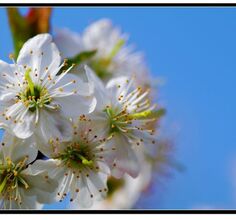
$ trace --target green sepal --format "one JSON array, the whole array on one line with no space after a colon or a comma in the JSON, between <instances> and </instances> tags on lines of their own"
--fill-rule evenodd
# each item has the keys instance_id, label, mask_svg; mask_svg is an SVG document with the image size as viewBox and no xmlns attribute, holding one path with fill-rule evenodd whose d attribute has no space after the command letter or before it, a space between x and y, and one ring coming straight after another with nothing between
<instances>
[{"instance_id":1,"label":"green sepal","mask_svg":"<svg viewBox=\"0 0 236 220\"><path fill-rule=\"evenodd\" d=\"M92 60L94 61L90 63L91 68L95 71L96 74L99 78L104 79L112 75L112 73L108 71L107 70L107 69L110 64L111 60L109 59L100 59L98 60Z\"/></svg>"}]
</instances>

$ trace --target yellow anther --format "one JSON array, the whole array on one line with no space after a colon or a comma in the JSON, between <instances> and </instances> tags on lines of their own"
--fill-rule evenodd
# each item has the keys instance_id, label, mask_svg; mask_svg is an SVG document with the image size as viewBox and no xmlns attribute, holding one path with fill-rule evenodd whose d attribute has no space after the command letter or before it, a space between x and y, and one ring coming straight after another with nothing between
<instances>
[{"instance_id":1,"label":"yellow anther","mask_svg":"<svg viewBox=\"0 0 236 220\"><path fill-rule=\"evenodd\" d=\"M12 53L10 53L9 56L10 59L14 59L14 54Z\"/></svg>"}]
</instances>

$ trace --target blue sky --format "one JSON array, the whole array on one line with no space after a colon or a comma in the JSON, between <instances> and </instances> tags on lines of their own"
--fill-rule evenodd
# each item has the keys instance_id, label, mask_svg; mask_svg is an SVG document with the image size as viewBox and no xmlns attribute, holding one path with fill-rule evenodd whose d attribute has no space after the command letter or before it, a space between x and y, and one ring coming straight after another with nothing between
<instances>
[{"instance_id":1,"label":"blue sky","mask_svg":"<svg viewBox=\"0 0 236 220\"><path fill-rule=\"evenodd\" d=\"M104 17L109 18L125 32L130 34L130 42L135 44L138 50L144 51L149 66L154 77L160 77L165 80L165 84L160 87L159 96L161 102L167 109L167 116L163 123L165 130L175 140L176 157L187 169L182 173L175 173L172 178L165 180L162 187L157 186L153 193L139 203L139 207L146 208L173 209L186 209L206 207L231 209L236 207L236 171L235 167L236 155L235 115L236 111L235 97L236 91L236 8L196 8L187 7L183 8L165 7L159 8L57 8L53 11L52 28L66 27L80 32L91 22ZM13 51L11 37L8 26L5 10L1 7L0 12L1 27L0 44L0 59L8 60L8 54ZM65 206L63 204L58 206L51 206L48 208L59 208Z\"/></svg>"}]
</instances>

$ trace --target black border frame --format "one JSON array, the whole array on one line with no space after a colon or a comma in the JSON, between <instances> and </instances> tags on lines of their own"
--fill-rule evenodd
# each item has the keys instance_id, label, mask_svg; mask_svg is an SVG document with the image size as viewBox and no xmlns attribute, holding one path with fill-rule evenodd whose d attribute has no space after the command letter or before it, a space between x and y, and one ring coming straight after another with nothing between
<instances>
[{"instance_id":1,"label":"black border frame","mask_svg":"<svg viewBox=\"0 0 236 220\"><path fill-rule=\"evenodd\" d=\"M234 3L52 3L11 3L13 2L8 3L4 2L5 3L0 3L0 7L51 7L67 7L65 8L72 7L214 7L212 8L219 7L236 7L236 2Z\"/></svg>"},{"instance_id":2,"label":"black border frame","mask_svg":"<svg viewBox=\"0 0 236 220\"><path fill-rule=\"evenodd\" d=\"M205 210L192 210L188 209L184 210L178 209L164 209L160 210L156 209L157 210L151 209L124 209L122 210L0 210L0 214L199 214L236 214L236 210L231 209ZM0 3L0 7L59 7L63 7L67 8L72 7L122 7L120 8L131 7L133 8L138 7L181 7L199 7L203 8L206 7L217 8L221 7L225 8L232 7L236 7L236 3Z\"/></svg>"},{"instance_id":3,"label":"black border frame","mask_svg":"<svg viewBox=\"0 0 236 220\"><path fill-rule=\"evenodd\" d=\"M13 2L8 3L4 2L6 3L0 3L0 7L5 6L25 7L23 6L28 7L34 6L43 7L50 6L55 7L53 6L70 7L72 6L77 7L134 7L132 6L139 7L196 7L194 6L203 7L229 7L236 6L236 3L11 3Z\"/></svg>"}]
</instances>

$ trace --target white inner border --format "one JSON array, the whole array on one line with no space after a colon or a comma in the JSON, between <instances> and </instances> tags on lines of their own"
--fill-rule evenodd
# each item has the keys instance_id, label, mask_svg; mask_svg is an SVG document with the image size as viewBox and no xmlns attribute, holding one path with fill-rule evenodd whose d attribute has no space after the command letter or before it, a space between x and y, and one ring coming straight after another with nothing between
<instances>
[{"instance_id":1,"label":"white inner border","mask_svg":"<svg viewBox=\"0 0 236 220\"><path fill-rule=\"evenodd\" d=\"M195 215L191 214L181 214L177 215L169 214L159 214L161 215L149 214L146 215L142 214L109 214L54 214L56 215L48 214L42 214L38 215L34 214L35 215L29 214L1 214L1 219L7 219L28 220L32 220L32 216L34 220L43 220L41 219L48 220L55 219L59 220L63 220L67 218L71 220L85 219L90 220L90 219L101 220L112 220L110 219L117 220L123 219L126 220L144 220L142 219L151 220L200 220L198 219L205 220L205 219L212 220L235 220L235 216L233 215L220 215L214 214L210 215L206 214Z\"/></svg>"}]
</instances>

